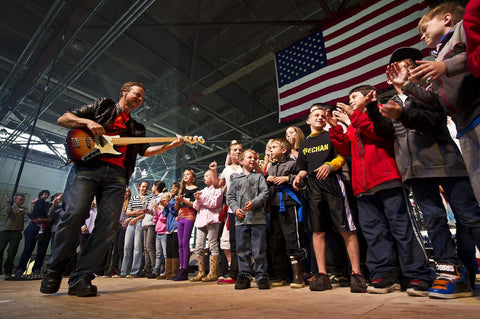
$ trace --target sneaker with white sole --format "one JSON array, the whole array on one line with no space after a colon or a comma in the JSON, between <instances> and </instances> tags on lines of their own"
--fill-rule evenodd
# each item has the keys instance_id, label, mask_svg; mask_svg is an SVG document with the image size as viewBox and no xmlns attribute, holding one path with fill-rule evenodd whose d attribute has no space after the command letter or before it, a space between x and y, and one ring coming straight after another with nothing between
<instances>
[{"instance_id":1,"label":"sneaker with white sole","mask_svg":"<svg viewBox=\"0 0 480 319\"><path fill-rule=\"evenodd\" d=\"M425 297L428 296L428 290L432 286L421 280L410 280L407 285L406 291L409 296Z\"/></svg>"},{"instance_id":2,"label":"sneaker with white sole","mask_svg":"<svg viewBox=\"0 0 480 319\"><path fill-rule=\"evenodd\" d=\"M384 294L400 290L400 285L395 282L394 280L386 278L377 278L379 279L374 279L371 283L367 288L367 292L369 293L376 294Z\"/></svg>"},{"instance_id":3,"label":"sneaker with white sole","mask_svg":"<svg viewBox=\"0 0 480 319\"><path fill-rule=\"evenodd\" d=\"M437 277L432 286L428 291L428 296L432 298L447 299L451 299L463 297L471 297L473 294L470 284L468 274L466 268L462 265L460 269L457 265L449 263L437 263L436 267L437 271Z\"/></svg>"}]
</instances>

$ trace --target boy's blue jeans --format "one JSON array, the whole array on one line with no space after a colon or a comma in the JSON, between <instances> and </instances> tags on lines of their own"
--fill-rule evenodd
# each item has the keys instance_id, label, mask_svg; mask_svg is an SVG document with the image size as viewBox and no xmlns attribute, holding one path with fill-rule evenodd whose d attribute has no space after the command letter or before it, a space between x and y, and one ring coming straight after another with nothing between
<instances>
[{"instance_id":1,"label":"boy's blue jeans","mask_svg":"<svg viewBox=\"0 0 480 319\"><path fill-rule=\"evenodd\" d=\"M466 247L459 240L457 248L451 234L447 221L446 211L439 192L439 184L443 188L456 219L457 223L467 229L480 229L480 208L477 202L468 177L444 177L440 178L434 178L416 179L408 182L411 187L416 200L422 212L424 221L427 228L429 237L431 241L437 262L460 264L457 254L463 256L470 254L475 254L475 252Z\"/></svg>"},{"instance_id":2,"label":"boy's blue jeans","mask_svg":"<svg viewBox=\"0 0 480 319\"><path fill-rule=\"evenodd\" d=\"M475 127L467 132L460 136L459 141L461 146L462 152L463 157L466 165L472 186L474 192L478 202L480 203L480 125L476 125Z\"/></svg>"},{"instance_id":3,"label":"boy's blue jeans","mask_svg":"<svg viewBox=\"0 0 480 319\"><path fill-rule=\"evenodd\" d=\"M250 280L254 275L257 282L263 278L268 278L267 250L266 229L266 225L240 225L236 226L236 244L238 263L239 275L246 275ZM251 262L253 256L253 267Z\"/></svg>"},{"instance_id":4,"label":"boy's blue jeans","mask_svg":"<svg viewBox=\"0 0 480 319\"><path fill-rule=\"evenodd\" d=\"M368 245L367 256L367 265L372 279L385 279L397 270L397 260L395 251L397 251L401 269L405 278L411 280L421 280L428 284L433 283L434 273L427 266L426 254L422 247L420 234L416 232L416 227L413 227L408 206L407 191L400 187L378 190L375 194L358 197L359 219L363 234Z\"/></svg>"}]
</instances>

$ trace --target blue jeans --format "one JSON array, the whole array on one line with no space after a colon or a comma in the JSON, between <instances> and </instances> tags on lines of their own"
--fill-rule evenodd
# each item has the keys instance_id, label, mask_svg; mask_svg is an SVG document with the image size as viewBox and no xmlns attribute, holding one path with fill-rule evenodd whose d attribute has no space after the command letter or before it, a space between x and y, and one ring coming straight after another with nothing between
<instances>
[{"instance_id":1,"label":"blue jeans","mask_svg":"<svg viewBox=\"0 0 480 319\"><path fill-rule=\"evenodd\" d=\"M446 211L439 192L439 184L444 190L456 219L460 224L468 229L480 229L480 208L477 202L469 181L468 177L445 177L443 178L436 178L416 179L408 182L411 186L416 200L422 212L424 221L427 228L429 237L431 241L437 262L454 263L459 265L459 260L455 243L452 237L447 221ZM461 251L463 248L460 242L457 249ZM478 238L476 243L479 243Z\"/></svg>"},{"instance_id":2,"label":"blue jeans","mask_svg":"<svg viewBox=\"0 0 480 319\"><path fill-rule=\"evenodd\" d=\"M239 275L246 275L250 280L254 275L257 282L263 278L268 278L267 247L266 232L266 225L240 225L238 226L234 226L236 229L236 248L238 263ZM253 268L252 265L252 257L253 259Z\"/></svg>"},{"instance_id":3,"label":"blue jeans","mask_svg":"<svg viewBox=\"0 0 480 319\"><path fill-rule=\"evenodd\" d=\"M121 275L139 275L141 270L142 265L143 251L143 243L144 239L143 234L142 220L138 220L134 226L129 224L126 230L125 236L124 251L124 257L122 262L121 271Z\"/></svg>"},{"instance_id":4,"label":"blue jeans","mask_svg":"<svg viewBox=\"0 0 480 319\"><path fill-rule=\"evenodd\" d=\"M69 284L75 283L81 278L93 279L95 274L102 266L98 261L103 260L105 252L108 248L116 234L124 196L126 182L124 170L118 166L104 162L97 161L88 165L82 164L75 164L70 171L63 198L64 214L60 220L57 230L52 243L52 253L47 265L50 270L61 273L65 271L78 245L80 228L89 216L90 207L94 197L96 195L97 207L97 215L94 229L87 242L85 248L78 258L76 268L70 275Z\"/></svg>"},{"instance_id":5,"label":"blue jeans","mask_svg":"<svg viewBox=\"0 0 480 319\"><path fill-rule=\"evenodd\" d=\"M358 198L359 219L363 234L368 246L366 263L370 273L371 279L379 279L387 277L397 269L397 262L395 251L397 251L401 269L404 277L410 280L415 279L429 283L433 282L434 274L427 266L426 254L423 249L419 233L413 225L408 204L407 194L405 189L398 187L378 191L374 194L362 196Z\"/></svg>"},{"instance_id":6,"label":"blue jeans","mask_svg":"<svg viewBox=\"0 0 480 319\"><path fill-rule=\"evenodd\" d=\"M465 162L468 172L473 190L475 194L477 200L480 204L480 125L476 125L475 127L460 137L459 140L461 146L463 158Z\"/></svg>"},{"instance_id":7,"label":"blue jeans","mask_svg":"<svg viewBox=\"0 0 480 319\"><path fill-rule=\"evenodd\" d=\"M153 272L157 275L159 275L162 262L162 257L164 261L166 258L166 252L167 246L166 248L167 242L167 235L166 233L164 234L156 234L156 259L155 263L154 270Z\"/></svg>"}]
</instances>

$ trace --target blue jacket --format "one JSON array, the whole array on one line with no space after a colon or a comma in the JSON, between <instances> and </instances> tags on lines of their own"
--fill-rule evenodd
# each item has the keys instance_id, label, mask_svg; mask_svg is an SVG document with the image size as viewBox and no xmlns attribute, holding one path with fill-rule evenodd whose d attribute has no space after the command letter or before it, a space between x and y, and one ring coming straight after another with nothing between
<instances>
[{"instance_id":1,"label":"blue jacket","mask_svg":"<svg viewBox=\"0 0 480 319\"><path fill-rule=\"evenodd\" d=\"M163 214L167 219L166 225L167 231L167 233L171 233L177 229L177 224L176 217L178 216L178 212L179 211L174 208L175 204L175 199L171 199L166 207L164 207Z\"/></svg>"}]
</instances>

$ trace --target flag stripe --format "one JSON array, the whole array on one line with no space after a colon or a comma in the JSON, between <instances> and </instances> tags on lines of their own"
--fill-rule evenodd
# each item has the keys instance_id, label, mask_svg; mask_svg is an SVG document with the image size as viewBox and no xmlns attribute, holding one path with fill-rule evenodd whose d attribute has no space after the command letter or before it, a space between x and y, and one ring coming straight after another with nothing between
<instances>
[{"instance_id":1,"label":"flag stripe","mask_svg":"<svg viewBox=\"0 0 480 319\"><path fill-rule=\"evenodd\" d=\"M304 103L307 96L313 99L318 98L325 94L341 87L346 87L350 88L352 84L364 82L371 78L367 75L371 73L373 67L376 71L376 75L383 75L386 69L386 65L390 55L400 42L394 41L394 43L385 48L385 42L378 45L384 49L360 59L356 58L354 62L342 68L336 69L327 74L315 79L316 84L306 87L302 92L285 97L280 109L283 111L299 103ZM412 46L418 42L414 39L409 39L400 43L401 46Z\"/></svg>"},{"instance_id":2,"label":"flag stripe","mask_svg":"<svg viewBox=\"0 0 480 319\"><path fill-rule=\"evenodd\" d=\"M331 66L335 64L335 63L339 63L353 56L355 52L362 52L368 50L377 45L382 45L389 40L400 35L403 36L403 33L411 30L412 24L416 26L417 22L413 21L395 30L390 33L384 34L381 36L373 39L363 44L351 51L346 52L340 55L330 59L328 59L328 64ZM280 98L284 98L294 93L296 93L313 85L320 83L332 74L335 75L335 73L344 72L346 68L357 67L361 67L360 61L358 61L343 68L327 74L316 78L306 82L291 89L280 93ZM379 54L371 55L368 61L371 62ZM396 47L399 43L394 43L390 46ZM387 55L391 54L392 51L388 51ZM413 44L419 41L418 40L414 40ZM368 62L363 60L362 60L362 63ZM389 47L388 50L392 50Z\"/></svg>"},{"instance_id":3,"label":"flag stripe","mask_svg":"<svg viewBox=\"0 0 480 319\"><path fill-rule=\"evenodd\" d=\"M425 13L428 6L425 1L413 0L394 1L390 0L377 0L355 12L328 26L323 33L328 66L313 72L280 88L277 86L279 101L279 121L288 121L306 115L311 104L315 102L330 102L341 101L345 102L349 91L352 87L362 84L375 85L379 90L389 86L385 83L385 70L391 54L395 49L405 46L412 46L424 51L425 47L418 36L417 25L419 18Z\"/></svg>"}]
</instances>

